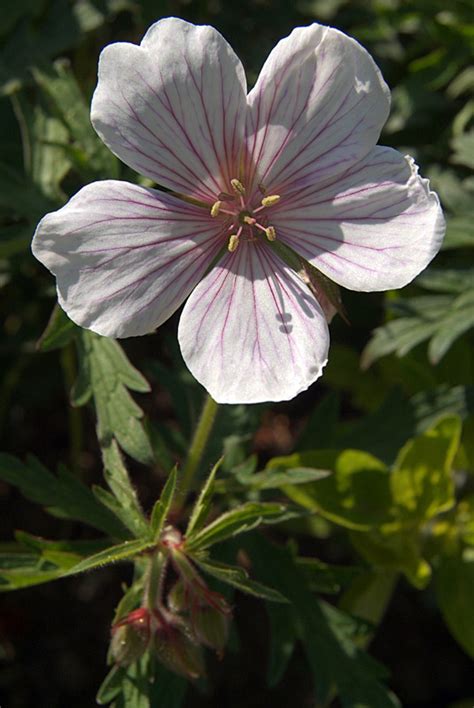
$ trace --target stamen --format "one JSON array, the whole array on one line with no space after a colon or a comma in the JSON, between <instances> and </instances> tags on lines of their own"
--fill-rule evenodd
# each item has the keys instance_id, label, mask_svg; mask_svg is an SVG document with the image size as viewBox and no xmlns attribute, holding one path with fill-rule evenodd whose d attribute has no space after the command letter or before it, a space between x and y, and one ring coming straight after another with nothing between
<instances>
[{"instance_id":1,"label":"stamen","mask_svg":"<svg viewBox=\"0 0 474 708\"><path fill-rule=\"evenodd\" d=\"M241 182L237 179L231 179L231 183L232 187L237 194L241 195L245 195L245 188Z\"/></svg>"},{"instance_id":2,"label":"stamen","mask_svg":"<svg viewBox=\"0 0 474 708\"><path fill-rule=\"evenodd\" d=\"M242 219L244 223L249 225L253 225L256 223L256 219L250 216L246 215Z\"/></svg>"},{"instance_id":3,"label":"stamen","mask_svg":"<svg viewBox=\"0 0 474 708\"><path fill-rule=\"evenodd\" d=\"M222 201L218 200L212 205L210 213L212 217L217 217L220 211L222 205Z\"/></svg>"},{"instance_id":4,"label":"stamen","mask_svg":"<svg viewBox=\"0 0 474 708\"><path fill-rule=\"evenodd\" d=\"M229 252L234 252L237 248L239 244L239 235L237 234L232 234L229 238L228 246L227 247Z\"/></svg>"},{"instance_id":5,"label":"stamen","mask_svg":"<svg viewBox=\"0 0 474 708\"><path fill-rule=\"evenodd\" d=\"M272 226L268 226L265 230L266 235L268 240L273 242L274 241L275 241L277 237L275 228Z\"/></svg>"},{"instance_id":6,"label":"stamen","mask_svg":"<svg viewBox=\"0 0 474 708\"><path fill-rule=\"evenodd\" d=\"M261 203L263 207L269 207L274 205L279 202L281 198L280 196L275 194L276 195L270 195L266 197L264 197L261 201Z\"/></svg>"}]
</instances>

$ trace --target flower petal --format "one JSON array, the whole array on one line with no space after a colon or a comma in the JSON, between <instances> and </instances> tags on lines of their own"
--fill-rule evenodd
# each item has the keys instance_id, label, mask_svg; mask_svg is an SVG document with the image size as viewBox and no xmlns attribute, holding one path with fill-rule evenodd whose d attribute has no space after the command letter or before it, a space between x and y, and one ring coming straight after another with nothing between
<instances>
[{"instance_id":1,"label":"flower petal","mask_svg":"<svg viewBox=\"0 0 474 708\"><path fill-rule=\"evenodd\" d=\"M92 101L91 120L100 137L113 152L128 165L163 186L201 199L215 201L219 192L229 188L229 180L236 177L235 171L243 138L246 106L246 81L243 67L230 46L214 28L207 26L195 26L176 18L167 18L156 23L149 29L139 46L127 43L115 43L106 47L100 57L98 85Z\"/></svg>"},{"instance_id":2,"label":"flower petal","mask_svg":"<svg viewBox=\"0 0 474 708\"><path fill-rule=\"evenodd\" d=\"M266 61L255 86L248 96L249 110L246 129L249 166L248 173L257 172L255 182L264 184L270 192L285 195L285 191L296 187L300 188L344 171L367 154L375 145L389 112L390 93L376 65L366 50L353 39L333 28L315 24L308 27L295 29L289 36L278 43Z\"/></svg>"},{"instance_id":3,"label":"flower petal","mask_svg":"<svg viewBox=\"0 0 474 708\"><path fill-rule=\"evenodd\" d=\"M105 336L124 337L148 333L161 324L177 309L199 281L222 246L219 227L204 210L157 191L118 181L103 181L86 186L62 208L45 216L37 227L32 247L34 255L57 276L58 302L74 322Z\"/></svg>"},{"instance_id":4,"label":"flower petal","mask_svg":"<svg viewBox=\"0 0 474 708\"><path fill-rule=\"evenodd\" d=\"M424 269L440 249L445 229L445 223L437 195L429 189L429 181L418 176L418 169L413 160L390 148L377 147L365 159L334 181L318 189L304 190L288 204L275 207L272 220L280 237L327 276L340 285L349 289L361 291L376 291L403 287Z\"/></svg>"},{"instance_id":5,"label":"flower petal","mask_svg":"<svg viewBox=\"0 0 474 708\"><path fill-rule=\"evenodd\" d=\"M304 390L320 376L327 359L329 336L326 319L316 299L293 272L271 252L266 244L242 242L236 252L227 255L200 283L187 301L180 319L178 336L184 359L192 373L205 387L218 403L251 403L288 400Z\"/></svg>"}]
</instances>

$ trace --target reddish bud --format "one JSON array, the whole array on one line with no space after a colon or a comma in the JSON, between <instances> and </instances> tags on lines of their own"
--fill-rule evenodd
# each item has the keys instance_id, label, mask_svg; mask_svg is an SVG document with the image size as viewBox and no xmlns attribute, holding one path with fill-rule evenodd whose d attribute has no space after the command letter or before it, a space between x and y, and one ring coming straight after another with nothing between
<instances>
[{"instance_id":1,"label":"reddish bud","mask_svg":"<svg viewBox=\"0 0 474 708\"><path fill-rule=\"evenodd\" d=\"M210 605L205 605L196 609L192 617L193 629L195 636L198 641L221 654L227 642L229 629L230 617L230 610L226 613Z\"/></svg>"},{"instance_id":2,"label":"reddish bud","mask_svg":"<svg viewBox=\"0 0 474 708\"><path fill-rule=\"evenodd\" d=\"M196 679L205 674L204 656L201 649L188 635L185 630L184 626L180 627L176 625L169 624L156 632L154 638L153 645L157 654L159 661L172 671L191 679Z\"/></svg>"},{"instance_id":3,"label":"reddish bud","mask_svg":"<svg viewBox=\"0 0 474 708\"><path fill-rule=\"evenodd\" d=\"M123 666L127 666L140 658L146 650L150 639L150 616L148 610L141 608L132 612L112 627L112 636L110 648L113 657L117 664Z\"/></svg>"}]
</instances>

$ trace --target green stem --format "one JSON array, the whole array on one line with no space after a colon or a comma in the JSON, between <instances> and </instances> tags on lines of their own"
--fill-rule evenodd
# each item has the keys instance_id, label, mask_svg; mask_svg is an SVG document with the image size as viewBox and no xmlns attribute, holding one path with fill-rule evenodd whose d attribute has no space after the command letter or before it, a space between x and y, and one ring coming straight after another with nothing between
<instances>
[{"instance_id":1,"label":"green stem","mask_svg":"<svg viewBox=\"0 0 474 708\"><path fill-rule=\"evenodd\" d=\"M162 553L158 552L153 554L150 559L150 564L148 568L148 573L145 591L145 603L148 608L152 610L161 605L162 597L162 588L165 570L166 570L166 562Z\"/></svg>"},{"instance_id":2,"label":"green stem","mask_svg":"<svg viewBox=\"0 0 474 708\"><path fill-rule=\"evenodd\" d=\"M208 395L206 399L191 443L186 461L183 470L177 502L177 507L180 508L184 502L187 494L192 486L195 473L199 466L213 426L218 408L218 404Z\"/></svg>"}]
</instances>

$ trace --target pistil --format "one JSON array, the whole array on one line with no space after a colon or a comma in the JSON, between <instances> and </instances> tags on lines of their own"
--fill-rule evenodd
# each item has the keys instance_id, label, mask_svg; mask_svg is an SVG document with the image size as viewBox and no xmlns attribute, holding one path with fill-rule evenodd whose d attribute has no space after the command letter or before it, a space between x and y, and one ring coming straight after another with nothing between
<instances>
[{"instance_id":1,"label":"pistil","mask_svg":"<svg viewBox=\"0 0 474 708\"><path fill-rule=\"evenodd\" d=\"M238 247L242 234L246 234L249 241L256 240L255 228L261 231L269 241L275 241L277 236L275 227L268 224L266 217L261 224L256 220L255 215L266 209L275 205L281 200L280 195L274 194L263 196L259 206L255 209L245 200L246 188L239 179L235 178L230 181L234 196L224 192L219 193L217 200L211 205L210 212L212 218L223 215L230 217L228 228L231 233L227 246L229 252L234 252ZM261 193L265 194L265 190L261 189Z\"/></svg>"}]
</instances>

